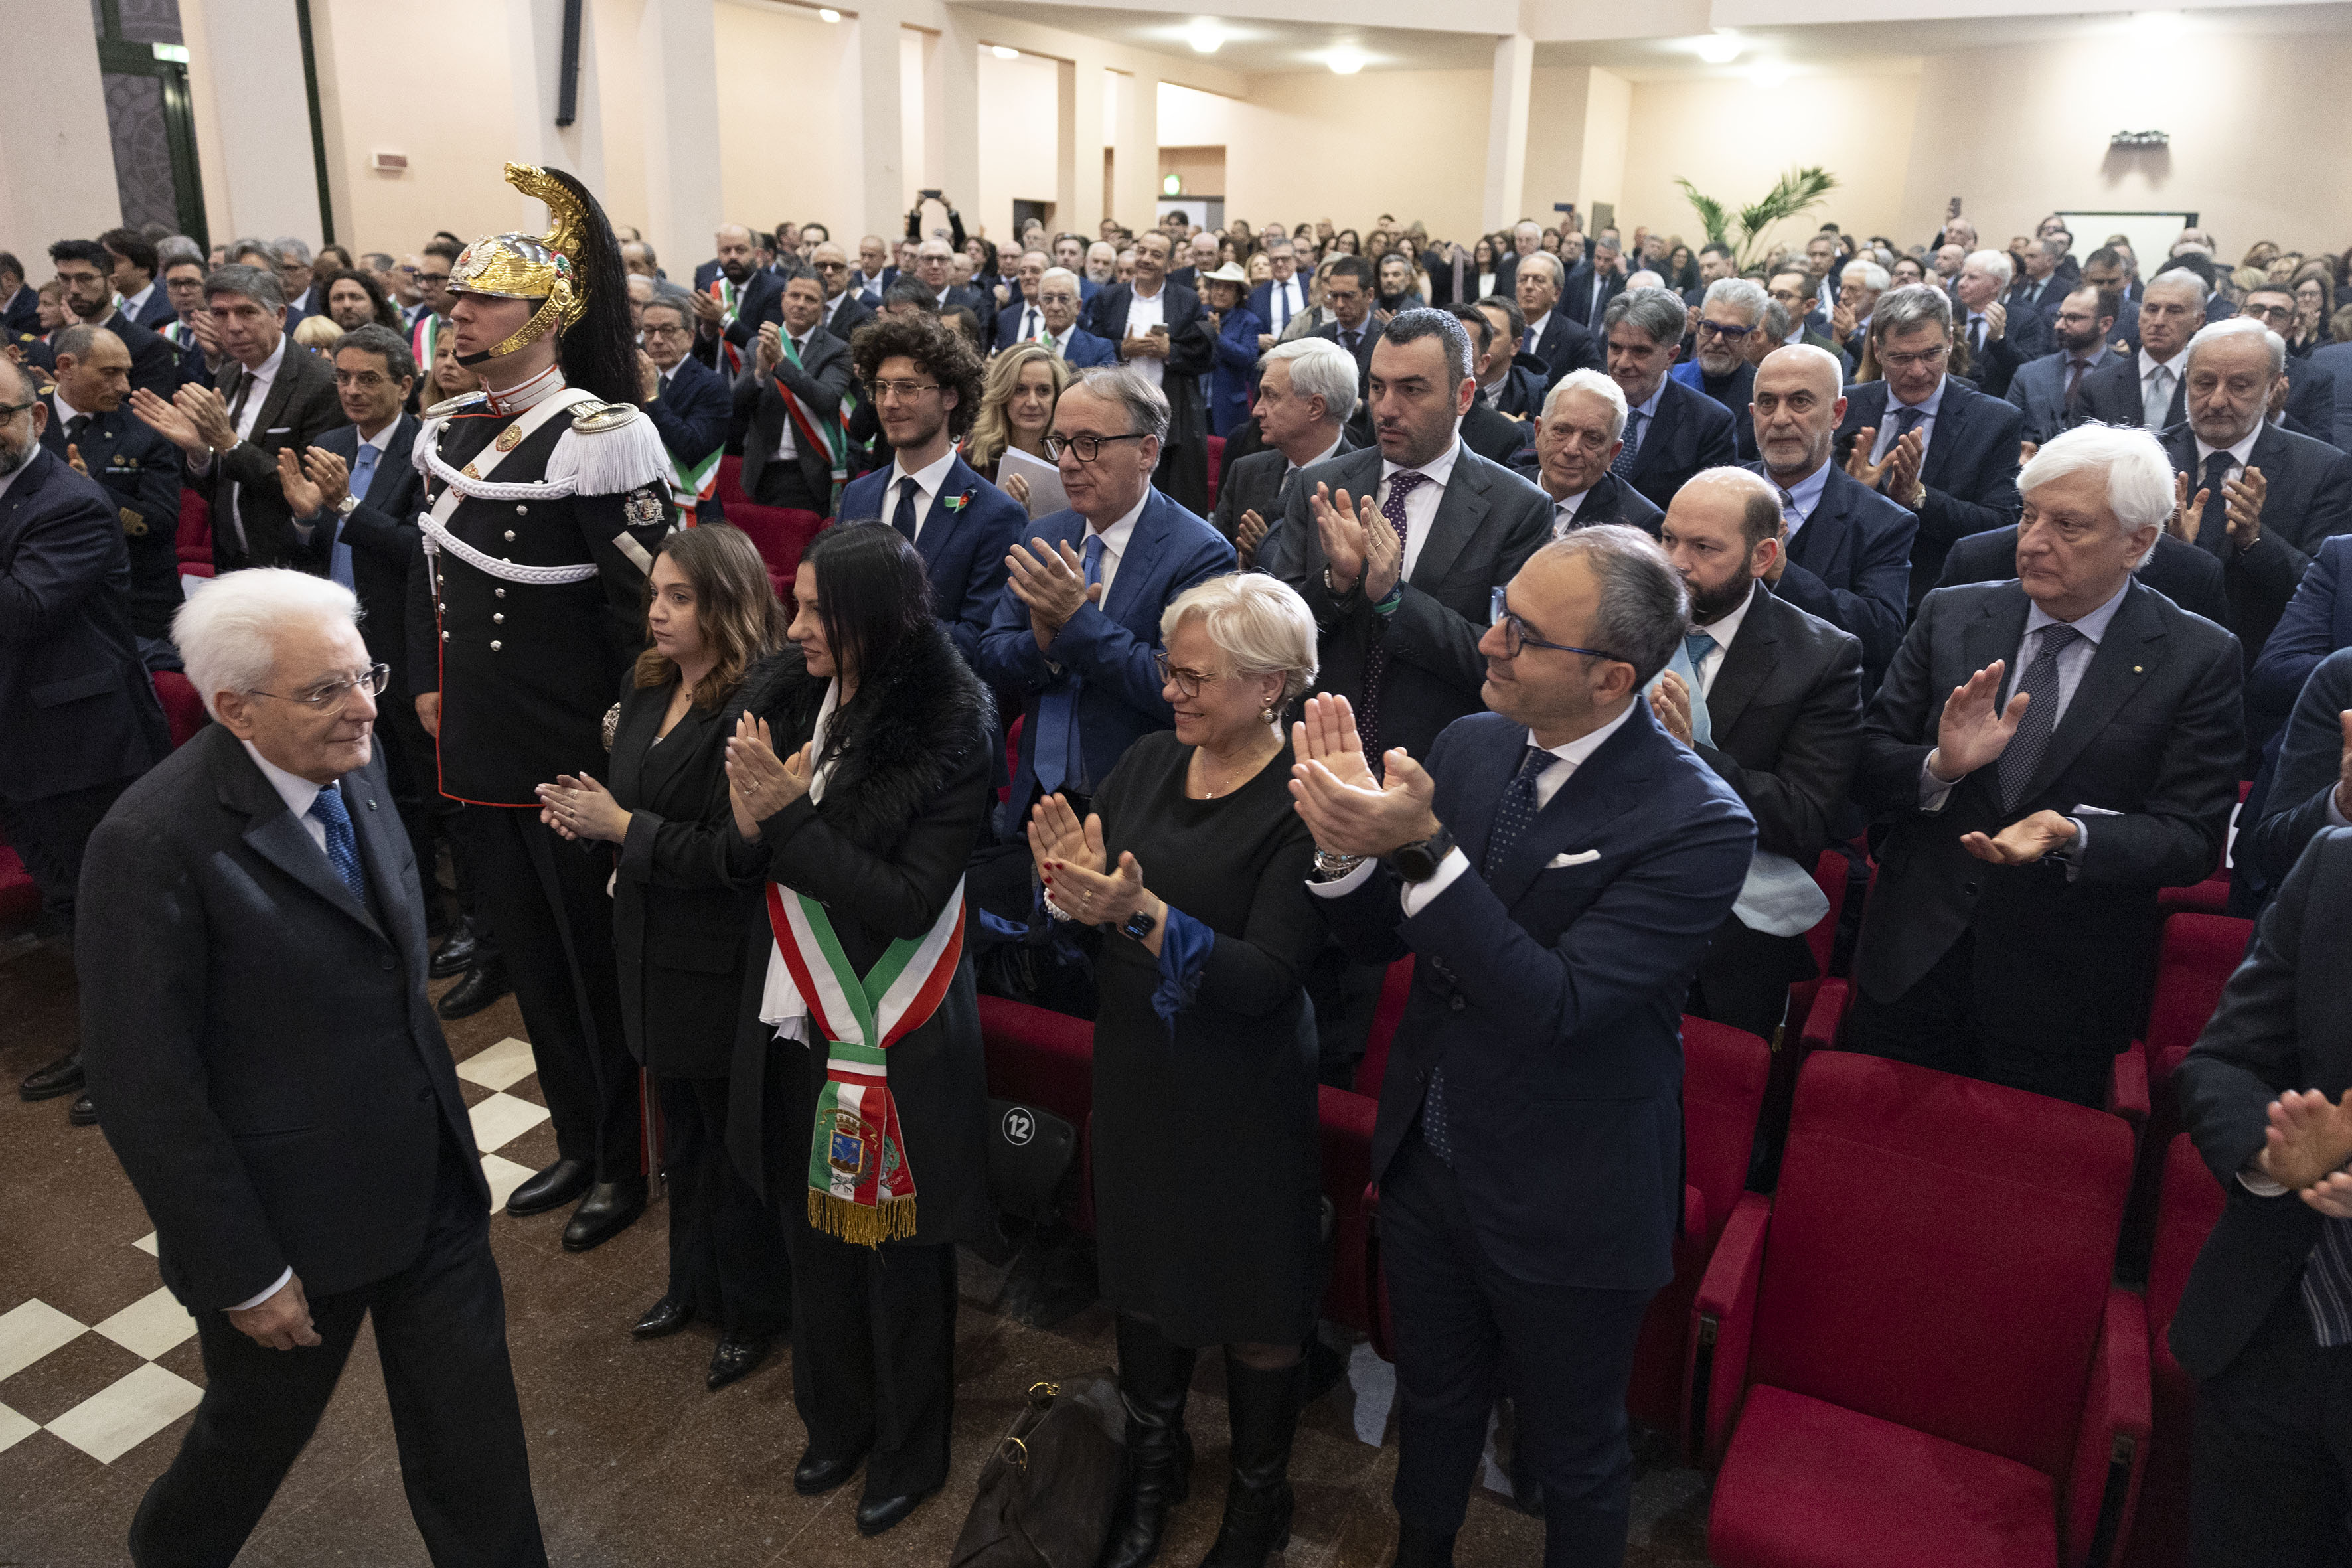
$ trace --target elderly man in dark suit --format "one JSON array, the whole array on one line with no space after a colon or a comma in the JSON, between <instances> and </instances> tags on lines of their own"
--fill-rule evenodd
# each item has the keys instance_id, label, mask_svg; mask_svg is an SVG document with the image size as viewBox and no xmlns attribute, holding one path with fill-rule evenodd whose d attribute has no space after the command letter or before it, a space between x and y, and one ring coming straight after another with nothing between
<instances>
[{"instance_id":1,"label":"elderly man in dark suit","mask_svg":"<svg viewBox=\"0 0 2352 1568\"><path fill-rule=\"evenodd\" d=\"M2138 351L2084 377L2077 390L2075 420L2133 426L2161 431L2179 423L2186 417L2184 353L2192 337L2206 324L2207 288L2193 271L2174 268L2148 282L2140 303Z\"/></svg>"},{"instance_id":2,"label":"elderly man in dark suit","mask_svg":"<svg viewBox=\"0 0 2352 1568\"><path fill-rule=\"evenodd\" d=\"M1601 332L1560 303L1568 272L1559 257L1539 250L1523 259L1514 273L1513 296L1523 318L1518 350L1544 365L1544 389L1578 368L1606 368Z\"/></svg>"},{"instance_id":3,"label":"elderly man in dark suit","mask_svg":"<svg viewBox=\"0 0 2352 1568\"><path fill-rule=\"evenodd\" d=\"M691 355L695 319L683 290L661 289L640 310L639 384L646 414L659 434L676 471L675 489L682 505L691 505L697 522L722 522L726 520L716 493L717 470L728 439L733 414L733 395L727 380Z\"/></svg>"},{"instance_id":4,"label":"elderly man in dark suit","mask_svg":"<svg viewBox=\"0 0 2352 1568\"><path fill-rule=\"evenodd\" d=\"M1116 345L1082 329L1077 323L1086 296L1082 291L1086 280L1067 268L1050 268L1042 275L1039 285L1039 297L1045 330L1040 340L1073 370L1118 363Z\"/></svg>"},{"instance_id":5,"label":"elderly man in dark suit","mask_svg":"<svg viewBox=\"0 0 2352 1568\"><path fill-rule=\"evenodd\" d=\"M1385 789L1374 780L1347 703L1318 697L1306 713L1292 791L1319 848L1310 893L1357 961L1418 960L1382 1093L1370 1155L1397 1342L1402 1449L1393 1495L1402 1527L1395 1562L1419 1568L1450 1563L1499 1381L1520 1413L1518 1462L1541 1486L1548 1564L1616 1564L1625 1555L1633 1469L1623 1399L1648 1299L1669 1278L1680 1202L1679 1014L1692 968L1730 910L1750 864L1756 831L1730 784L1660 728L1641 695L1683 637L1685 594L1657 545L1634 529L1602 525L1546 545L1497 591L1500 612L1480 637L1486 709L1453 723L1421 759L1390 753Z\"/></svg>"},{"instance_id":6,"label":"elderly man in dark suit","mask_svg":"<svg viewBox=\"0 0 2352 1568\"><path fill-rule=\"evenodd\" d=\"M2100 1103L2115 1054L2126 1047L2141 1015L2158 888L2200 881L2220 860L2243 754L2239 649L2231 635L2130 579L2171 510L2168 467L2152 436L2084 426L2045 445L2025 472L2018 581L1942 589L1927 597L1866 718L1856 798L1892 821L1853 963L1858 993L1848 1037L1853 1047L2086 1104ZM2022 983L2061 951L2083 954L2059 991Z\"/></svg>"},{"instance_id":7,"label":"elderly man in dark suit","mask_svg":"<svg viewBox=\"0 0 2352 1568\"><path fill-rule=\"evenodd\" d=\"M1530 474L1553 505L1550 537L1558 537L1575 529L1613 522L1637 527L1655 537L1662 510L1610 468L1621 450L1627 411L1623 393L1611 378L1597 371L1580 368L1554 384L1544 401L1529 452L1535 469Z\"/></svg>"},{"instance_id":8,"label":"elderly man in dark suit","mask_svg":"<svg viewBox=\"0 0 2352 1568\"><path fill-rule=\"evenodd\" d=\"M450 1055L425 995L425 946L418 871L384 802L391 793L371 734L384 668L372 662L348 588L289 570L253 570L220 577L194 595L174 626L192 678L217 721L124 795L92 837L82 884L89 913L112 938L80 963L83 1050L109 1141L154 1222L162 1279L196 1321L207 1387L174 1461L150 1487L129 1531L134 1563L229 1563L257 1522L324 1412L363 1320L372 1317L413 1514L436 1562L544 1564L524 1434L507 1352L501 1285L488 1241L488 1194Z\"/></svg>"},{"instance_id":9,"label":"elderly man in dark suit","mask_svg":"<svg viewBox=\"0 0 2352 1568\"><path fill-rule=\"evenodd\" d=\"M1613 472L1663 510L1684 481L1703 468L1730 464L1736 459L1737 445L1731 411L1707 395L1671 378L1667 374L1678 355L1688 310L1677 296L1664 289L1627 289L1612 300L1601 319L1610 375L1622 390L1629 409L1622 449L1612 464Z\"/></svg>"},{"instance_id":10,"label":"elderly man in dark suit","mask_svg":"<svg viewBox=\"0 0 2352 1568\"><path fill-rule=\"evenodd\" d=\"M181 461L175 447L122 407L130 387L131 355L119 338L106 329L75 324L56 333L56 384L48 395L49 415L41 443L79 472L100 482L112 499L130 551L131 576L130 603L133 629L142 641L167 638L171 616L182 599L176 540L181 487Z\"/></svg>"},{"instance_id":11,"label":"elderly man in dark suit","mask_svg":"<svg viewBox=\"0 0 2352 1568\"><path fill-rule=\"evenodd\" d=\"M1842 462L1851 476L1911 510L1919 521L1911 552L1910 600L1914 607L1940 576L1944 554L1958 538L2012 524L2018 518L2017 476L2022 414L2005 401L1973 390L1946 373L1952 341L1951 303L1942 290L1922 284L1890 290L1878 300L1872 330L1884 380L1852 386L1835 439Z\"/></svg>"},{"instance_id":12,"label":"elderly man in dark suit","mask_svg":"<svg viewBox=\"0 0 2352 1568\"><path fill-rule=\"evenodd\" d=\"M845 477L835 442L844 440L839 408L853 382L848 346L819 327L823 288L812 278L793 279L784 286L781 322L762 325L751 364L733 386L734 427L744 449L741 486L753 502L824 516L834 513L835 479Z\"/></svg>"},{"instance_id":13,"label":"elderly man in dark suit","mask_svg":"<svg viewBox=\"0 0 2352 1568\"><path fill-rule=\"evenodd\" d=\"M1654 712L1667 732L1694 749L1737 792L1757 824L1757 852L1739 901L1710 942L1685 1010L1772 1039L1786 1012L1789 986L1818 973L1804 935L1826 910L1812 873L1843 811L1862 744L1862 649L1855 637L1776 597L1768 582L1786 538L1777 486L1742 468L1709 469L1684 488L1662 521L1661 540L1690 597L1685 658L1696 688L1675 671L1665 672L1650 694Z\"/></svg>"},{"instance_id":14,"label":"elderly man in dark suit","mask_svg":"<svg viewBox=\"0 0 2352 1568\"><path fill-rule=\"evenodd\" d=\"M168 398L179 383L179 353L171 343L124 311L112 280L115 259L99 241L73 239L56 242L49 252L71 321L107 328L123 342L132 357L131 385Z\"/></svg>"},{"instance_id":15,"label":"elderly man in dark suit","mask_svg":"<svg viewBox=\"0 0 2352 1568\"><path fill-rule=\"evenodd\" d=\"M170 749L167 727L136 647L130 606L131 567L118 509L107 492L43 447L48 410L22 368L0 356L0 826L41 889L44 929L70 938L76 923L76 890L89 836L124 790ZM31 1073L19 1089L26 1100L79 1093L84 1079L79 1052ZM91 1120L86 1101L76 1107L76 1121Z\"/></svg>"},{"instance_id":16,"label":"elderly man in dark suit","mask_svg":"<svg viewBox=\"0 0 2352 1568\"><path fill-rule=\"evenodd\" d=\"M1491 615L1491 595L1549 536L1554 513L1551 500L1520 476L1470 451L1458 439L1459 418L1475 394L1470 339L1461 321L1447 312L1415 309L1392 317L1374 351L1371 410L1379 444L1308 468L1289 492L1285 517L1262 552L1260 564L1304 596L1318 626L1318 690L1349 699L1373 757L1398 744L1423 754L1448 722L1478 710L1486 671L1477 644Z\"/></svg>"},{"instance_id":17,"label":"elderly man in dark suit","mask_svg":"<svg viewBox=\"0 0 2352 1568\"><path fill-rule=\"evenodd\" d=\"M1234 544L1243 569L1252 568L1270 530L1284 518L1290 480L1299 471L1353 451L1343 430L1358 405L1356 366L1345 351L1319 337L1311 336L1276 345L1264 358L1255 416L1266 448L1231 462L1221 477L1218 503L1210 521Z\"/></svg>"},{"instance_id":18,"label":"elderly man in dark suit","mask_svg":"<svg viewBox=\"0 0 2352 1568\"><path fill-rule=\"evenodd\" d=\"M1113 343L1119 360L1159 387L1170 405L1171 416L1153 484L1196 517L1210 510L1206 461L1209 429L1205 397L1200 382L1211 370L1214 345L1197 293L1166 280L1171 245L1165 234L1145 233L1137 238L1134 281L1107 287L1084 307L1081 319L1088 331Z\"/></svg>"},{"instance_id":19,"label":"elderly man in dark suit","mask_svg":"<svg viewBox=\"0 0 2352 1568\"><path fill-rule=\"evenodd\" d=\"M1723 405L1733 416L1737 461L1754 462L1759 455L1749 412L1756 364L1746 351L1764 331L1770 298L1751 279L1726 277L1710 285L1700 306L1700 317L1695 328L1695 357L1674 364L1670 378L1703 393Z\"/></svg>"},{"instance_id":20,"label":"elderly man in dark suit","mask_svg":"<svg viewBox=\"0 0 2352 1568\"><path fill-rule=\"evenodd\" d=\"M2215 558L2168 532L2160 536L2150 554L2135 568L2135 581L2163 595L2180 608L2226 626L2230 615L2221 563ZM2017 548L2021 528L2012 526L1967 537L1954 545L1947 556L1938 587L2009 580L2018 576Z\"/></svg>"}]
</instances>

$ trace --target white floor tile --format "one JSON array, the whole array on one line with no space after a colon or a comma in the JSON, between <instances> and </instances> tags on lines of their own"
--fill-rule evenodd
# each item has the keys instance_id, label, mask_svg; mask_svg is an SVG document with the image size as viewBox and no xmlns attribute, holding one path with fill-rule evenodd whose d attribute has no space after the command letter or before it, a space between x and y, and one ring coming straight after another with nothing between
<instances>
[{"instance_id":1,"label":"white floor tile","mask_svg":"<svg viewBox=\"0 0 2352 1568\"><path fill-rule=\"evenodd\" d=\"M531 1168L493 1153L481 1155L483 1171L490 1189L492 1213L501 1212L514 1189L534 1173Z\"/></svg>"},{"instance_id":2,"label":"white floor tile","mask_svg":"<svg viewBox=\"0 0 2352 1568\"><path fill-rule=\"evenodd\" d=\"M103 1463L109 1464L198 1405L203 1392L198 1386L150 1362L49 1423L48 1430Z\"/></svg>"},{"instance_id":3,"label":"white floor tile","mask_svg":"<svg viewBox=\"0 0 2352 1568\"><path fill-rule=\"evenodd\" d=\"M151 1232L145 1237L133 1243L133 1247L147 1253L152 1257L160 1257L156 1233Z\"/></svg>"},{"instance_id":4,"label":"white floor tile","mask_svg":"<svg viewBox=\"0 0 2352 1568\"><path fill-rule=\"evenodd\" d=\"M40 1428L37 1424L5 1405L0 1405L0 1453L5 1451Z\"/></svg>"},{"instance_id":5,"label":"white floor tile","mask_svg":"<svg viewBox=\"0 0 2352 1568\"><path fill-rule=\"evenodd\" d=\"M494 1090L504 1090L536 1071L530 1046L524 1041L511 1037L501 1039L457 1065L455 1071L460 1079Z\"/></svg>"},{"instance_id":6,"label":"white floor tile","mask_svg":"<svg viewBox=\"0 0 2352 1568\"><path fill-rule=\"evenodd\" d=\"M35 1298L0 1316L0 1379L5 1379L88 1331L85 1325Z\"/></svg>"},{"instance_id":7,"label":"white floor tile","mask_svg":"<svg viewBox=\"0 0 2352 1568\"><path fill-rule=\"evenodd\" d=\"M167 1289L159 1288L148 1296L95 1326L94 1331L152 1361L197 1332L195 1322Z\"/></svg>"},{"instance_id":8,"label":"white floor tile","mask_svg":"<svg viewBox=\"0 0 2352 1568\"><path fill-rule=\"evenodd\" d=\"M472 1107L469 1113L478 1150L486 1152L497 1150L550 1117L550 1111L544 1107L522 1099L499 1093Z\"/></svg>"}]
</instances>

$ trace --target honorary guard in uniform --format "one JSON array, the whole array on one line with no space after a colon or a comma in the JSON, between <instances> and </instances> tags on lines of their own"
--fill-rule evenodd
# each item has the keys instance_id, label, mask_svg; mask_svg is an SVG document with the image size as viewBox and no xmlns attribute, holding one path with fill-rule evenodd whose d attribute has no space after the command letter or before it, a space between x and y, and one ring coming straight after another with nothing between
<instances>
[{"instance_id":1,"label":"honorary guard in uniform","mask_svg":"<svg viewBox=\"0 0 2352 1568\"><path fill-rule=\"evenodd\" d=\"M508 182L548 205L553 222L544 237L507 232L476 240L453 267L450 322L457 360L479 376L484 390L430 407L412 451L426 489L420 557L410 596L411 674L421 720L437 742L441 792L460 802L488 916L505 955L558 1140L558 1160L515 1189L506 1207L518 1216L549 1211L584 1194L562 1235L568 1250L589 1249L629 1225L646 1203L638 1078L625 1043L612 953L611 856L602 846L567 843L540 821L539 784L605 767L601 720L641 647L650 552L670 528L669 461L656 430L636 406L636 364L619 249L597 201L569 174L509 163Z\"/></svg>"}]
</instances>

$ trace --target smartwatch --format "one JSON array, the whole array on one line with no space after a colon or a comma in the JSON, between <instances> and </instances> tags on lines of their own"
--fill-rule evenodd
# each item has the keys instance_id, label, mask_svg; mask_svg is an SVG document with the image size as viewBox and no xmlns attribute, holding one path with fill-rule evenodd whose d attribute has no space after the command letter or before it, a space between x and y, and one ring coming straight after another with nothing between
<instances>
[{"instance_id":1,"label":"smartwatch","mask_svg":"<svg viewBox=\"0 0 2352 1568\"><path fill-rule=\"evenodd\" d=\"M1406 881L1417 884L1426 881L1434 875L1439 865L1456 847L1456 839L1450 830L1442 826L1437 833L1428 838L1402 846L1390 856L1391 863Z\"/></svg>"},{"instance_id":2,"label":"smartwatch","mask_svg":"<svg viewBox=\"0 0 2352 1568\"><path fill-rule=\"evenodd\" d=\"M1148 939L1157 923L1156 919L1146 910L1139 910L1116 928L1118 933L1139 942Z\"/></svg>"}]
</instances>

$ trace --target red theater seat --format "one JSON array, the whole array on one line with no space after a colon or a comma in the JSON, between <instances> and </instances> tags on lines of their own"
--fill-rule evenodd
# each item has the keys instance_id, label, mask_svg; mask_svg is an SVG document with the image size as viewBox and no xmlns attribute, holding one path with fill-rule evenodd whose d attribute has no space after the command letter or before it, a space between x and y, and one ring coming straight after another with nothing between
<instances>
[{"instance_id":1,"label":"red theater seat","mask_svg":"<svg viewBox=\"0 0 2352 1568\"><path fill-rule=\"evenodd\" d=\"M206 719L201 698L185 675L176 671L155 671L151 674L151 679L167 720L174 750L184 744L201 730Z\"/></svg>"},{"instance_id":2,"label":"red theater seat","mask_svg":"<svg viewBox=\"0 0 2352 1568\"><path fill-rule=\"evenodd\" d=\"M755 504L743 491L740 483L741 458L726 456L720 460L716 494L727 521L747 534L759 549L780 598L789 598L801 553L827 521L814 512Z\"/></svg>"},{"instance_id":3,"label":"red theater seat","mask_svg":"<svg viewBox=\"0 0 2352 1568\"><path fill-rule=\"evenodd\" d=\"M1206 446L1207 466L1206 471L1208 501L1211 508L1215 506L1222 473L1225 438L1212 435L1207 437Z\"/></svg>"},{"instance_id":4,"label":"red theater seat","mask_svg":"<svg viewBox=\"0 0 2352 1568\"><path fill-rule=\"evenodd\" d=\"M41 897L37 886L12 847L0 842L0 931L14 931L28 927L37 916L41 907Z\"/></svg>"},{"instance_id":5,"label":"red theater seat","mask_svg":"<svg viewBox=\"0 0 2352 1568\"><path fill-rule=\"evenodd\" d=\"M2147 1022L2144 1035L2151 1084L2165 1087L2211 1016L2229 978L2242 960L2254 926L2252 921L2217 914L2177 913L2164 921Z\"/></svg>"},{"instance_id":6,"label":"red theater seat","mask_svg":"<svg viewBox=\"0 0 2352 1568\"><path fill-rule=\"evenodd\" d=\"M2128 1528L2149 1431L2148 1321L2139 1298L2110 1284L2133 1156L2130 1131L2097 1110L1882 1059L1831 1051L1810 1058L1801 1073L1776 1196L1744 1198L1700 1288L1692 1322L1694 1416L1706 1456L1721 1458L1708 1525L1707 1555L1722 1568L1882 1568L1888 1563L2105 1568Z\"/></svg>"},{"instance_id":7,"label":"red theater seat","mask_svg":"<svg viewBox=\"0 0 2352 1568\"><path fill-rule=\"evenodd\" d=\"M978 998L989 1094L1036 1106L1066 1120L1079 1133L1082 1153L1077 1224L1082 1230L1092 1232L1091 1177L1087 1154L1090 1131L1092 1025L1089 1021L1004 998L983 994Z\"/></svg>"},{"instance_id":8,"label":"red theater seat","mask_svg":"<svg viewBox=\"0 0 2352 1568\"><path fill-rule=\"evenodd\" d=\"M2179 1568L2187 1563L2189 1534L2188 1499L2195 1384L2173 1357L2166 1338L2193 1262L2223 1209L2226 1195L2185 1133L2173 1138L2167 1150L2146 1295L2152 1363L2153 1420L2146 1479L2126 1559L2129 1568Z\"/></svg>"},{"instance_id":9,"label":"red theater seat","mask_svg":"<svg viewBox=\"0 0 2352 1568\"><path fill-rule=\"evenodd\" d=\"M182 575L210 576L215 574L208 501L195 489L184 488L181 492L178 526L174 539Z\"/></svg>"}]
</instances>

